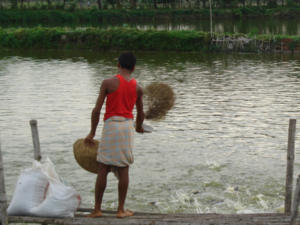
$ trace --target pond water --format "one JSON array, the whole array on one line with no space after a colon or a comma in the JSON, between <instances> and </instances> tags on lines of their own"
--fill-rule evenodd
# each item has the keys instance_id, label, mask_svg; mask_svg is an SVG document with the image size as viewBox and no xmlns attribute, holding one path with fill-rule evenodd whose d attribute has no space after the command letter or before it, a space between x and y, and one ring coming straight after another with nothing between
<instances>
[{"instance_id":1,"label":"pond water","mask_svg":"<svg viewBox=\"0 0 300 225\"><path fill-rule=\"evenodd\" d=\"M156 130L149 134L135 134L135 161L130 170L130 185L127 202L127 207L137 211L173 213L209 213L273 212L282 211L284 202L288 124L290 118L300 119L300 56L244 54L215 54L156 52L137 52L137 67L134 75L143 87L155 81L168 83L176 92L176 104L164 119L159 121L145 121ZM22 170L31 166L33 155L33 151L29 119L38 119L42 155L50 158L56 166L57 171L66 183L75 187L82 197L82 207L93 207L95 175L81 169L74 159L72 145L79 138L86 137L90 128L90 114L96 100L101 80L117 73L116 62L119 52L65 51L37 51L25 52L1 51L0 56L0 134L8 198L11 199L18 176ZM113 175L109 175L108 185L104 196L103 209L114 209L117 205L117 182ZM295 157L295 175L300 173L300 155L298 150ZM100 139L102 122L100 122L96 137ZM300 132L296 133L296 151L299 143Z\"/></svg>"}]
</instances>

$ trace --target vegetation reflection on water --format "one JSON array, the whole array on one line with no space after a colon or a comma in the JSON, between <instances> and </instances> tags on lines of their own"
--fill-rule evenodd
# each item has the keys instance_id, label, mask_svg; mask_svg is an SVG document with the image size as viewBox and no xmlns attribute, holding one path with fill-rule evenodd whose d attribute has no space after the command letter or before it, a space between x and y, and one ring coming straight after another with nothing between
<instances>
[{"instance_id":1,"label":"vegetation reflection on water","mask_svg":"<svg viewBox=\"0 0 300 225\"><path fill-rule=\"evenodd\" d=\"M284 19L282 18L278 19L274 18L264 18L263 20L260 18L249 18L245 19L214 19L212 26L213 32L220 33L240 33L256 35L257 34L267 34L298 35L300 34L300 25L299 20ZM210 21L207 19L202 19L200 20L178 21L166 20L143 22L139 21L138 23L131 22L125 23L102 24L96 25L104 28L108 28L117 26L122 27L130 27L147 30L147 29L164 30L197 30L201 31L210 32Z\"/></svg>"},{"instance_id":2,"label":"vegetation reflection on water","mask_svg":"<svg viewBox=\"0 0 300 225\"><path fill-rule=\"evenodd\" d=\"M214 32L219 33L240 33L256 35L257 34L269 34L296 35L300 35L300 21L296 19L274 18L264 18L263 20L260 18L234 19L230 19L214 19L212 24ZM64 26L69 27L97 27L106 29L116 27L127 27L136 28L142 30L154 29L157 30L195 30L209 32L210 30L210 23L209 19L194 20L190 20L186 21L162 19L158 20L148 20L147 19L140 21L126 21L128 22L120 21L111 21L108 23L100 23L86 24L82 23L80 24L73 24L73 25L69 23L65 24L43 24L43 26L48 27ZM41 25L33 23L31 24L2 24L3 27L33 27Z\"/></svg>"},{"instance_id":3,"label":"vegetation reflection on water","mask_svg":"<svg viewBox=\"0 0 300 225\"><path fill-rule=\"evenodd\" d=\"M208 212L230 213L237 212L272 212L280 210L284 201L284 190L288 123L289 118L299 119L300 56L282 55L234 54L167 53L137 52L138 62L135 75L143 86L155 81L165 82L173 87L177 97L174 109L162 121L145 121L155 128L155 133L141 135L135 134L135 162L131 168L131 181L127 203L128 207L136 211L177 212L201 213ZM45 157L49 156L55 164L58 172L66 182L74 186L82 196L83 206L92 208L95 176L81 169L76 163L73 156L72 145L76 139L84 137L89 130L91 110L95 102L100 82L116 72L116 59L120 52L64 51L0 52L0 119L1 139L8 196L12 196L17 177L21 170L31 165L33 156L29 120L38 119L42 153ZM116 207L117 186L114 176L110 175L107 190L104 197L104 208L111 209ZM295 174L299 174L300 164L298 152L295 161ZM96 137L100 137L102 124L100 123Z\"/></svg>"}]
</instances>

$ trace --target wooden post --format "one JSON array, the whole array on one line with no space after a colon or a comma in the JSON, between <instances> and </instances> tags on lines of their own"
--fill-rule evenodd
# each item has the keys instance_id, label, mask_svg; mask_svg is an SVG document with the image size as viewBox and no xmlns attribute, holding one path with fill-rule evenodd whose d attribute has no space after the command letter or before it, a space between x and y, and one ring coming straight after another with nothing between
<instances>
[{"instance_id":1,"label":"wooden post","mask_svg":"<svg viewBox=\"0 0 300 225\"><path fill-rule=\"evenodd\" d=\"M296 189L295 189L293 202L292 211L291 221L290 225L296 225L296 221L298 214L299 205L300 201L300 174L297 179Z\"/></svg>"},{"instance_id":2,"label":"wooden post","mask_svg":"<svg viewBox=\"0 0 300 225\"><path fill-rule=\"evenodd\" d=\"M7 203L5 187L4 174L4 169L2 157L1 146L1 142L0 145L0 201L1 225L7 225L8 223L8 219L6 209L7 211Z\"/></svg>"},{"instance_id":3,"label":"wooden post","mask_svg":"<svg viewBox=\"0 0 300 225\"><path fill-rule=\"evenodd\" d=\"M292 194L293 188L293 180L294 162L295 142L295 141L296 119L290 119L289 122L289 128L288 141L287 158L287 162L286 179L286 183L285 202L285 212L286 214L290 214L291 212Z\"/></svg>"},{"instance_id":4,"label":"wooden post","mask_svg":"<svg viewBox=\"0 0 300 225\"><path fill-rule=\"evenodd\" d=\"M37 124L37 120L30 120L31 131L32 133L32 138L34 150L34 159L40 161L42 157L41 155L40 146L39 136Z\"/></svg>"},{"instance_id":5,"label":"wooden post","mask_svg":"<svg viewBox=\"0 0 300 225\"><path fill-rule=\"evenodd\" d=\"M34 150L34 159L38 161L40 161L42 158L41 154L40 145L38 129L37 124L37 120L30 120L31 131L32 133L32 138ZM41 223L41 225L47 225L47 223Z\"/></svg>"}]
</instances>

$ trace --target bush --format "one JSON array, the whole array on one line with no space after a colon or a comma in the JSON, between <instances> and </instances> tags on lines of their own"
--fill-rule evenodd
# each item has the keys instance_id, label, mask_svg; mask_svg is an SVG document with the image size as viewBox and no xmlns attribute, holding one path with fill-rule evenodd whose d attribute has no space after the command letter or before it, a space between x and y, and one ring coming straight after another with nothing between
<instances>
[{"instance_id":1,"label":"bush","mask_svg":"<svg viewBox=\"0 0 300 225\"><path fill-rule=\"evenodd\" d=\"M170 31L142 30L123 28L104 29L92 28L79 28L75 29L67 28L49 28L37 27L35 28L14 28L0 29L0 48L15 48L32 49L36 48L41 49L66 49L70 48L77 49L83 49L104 50L108 49L115 50L132 50L187 51L213 51L222 50L223 44L219 45L213 41L209 33L194 31ZM277 49L279 43L283 42L288 50L300 51L300 38L296 36L268 35L259 35L247 34L213 34L214 38L223 39L227 42L230 40L235 43L237 51L258 51L261 42L264 46L267 44L270 51Z\"/></svg>"},{"instance_id":2,"label":"bush","mask_svg":"<svg viewBox=\"0 0 300 225\"><path fill-rule=\"evenodd\" d=\"M188 51L197 51L202 50L205 45L209 44L210 39L207 38L208 34L195 31L156 31L154 30L142 31L135 29L116 28L104 30L95 28L81 29L55 28L48 28L36 27L38 28L8 29L0 29L0 46L7 48L43 48L47 49L52 48L67 48L102 49L120 49L143 50L165 50Z\"/></svg>"}]
</instances>

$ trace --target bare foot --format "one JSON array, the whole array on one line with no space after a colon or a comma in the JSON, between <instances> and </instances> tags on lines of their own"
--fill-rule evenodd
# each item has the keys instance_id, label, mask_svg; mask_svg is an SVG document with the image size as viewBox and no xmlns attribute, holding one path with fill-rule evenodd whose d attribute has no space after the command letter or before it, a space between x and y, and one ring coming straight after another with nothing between
<instances>
[{"instance_id":1,"label":"bare foot","mask_svg":"<svg viewBox=\"0 0 300 225\"><path fill-rule=\"evenodd\" d=\"M102 216L102 212L100 211L94 211L90 214L86 216L89 218L94 218L101 217Z\"/></svg>"},{"instance_id":2,"label":"bare foot","mask_svg":"<svg viewBox=\"0 0 300 225\"><path fill-rule=\"evenodd\" d=\"M123 218L132 216L135 214L133 212L129 210L124 210L126 211L119 211L117 214L117 218Z\"/></svg>"}]
</instances>

